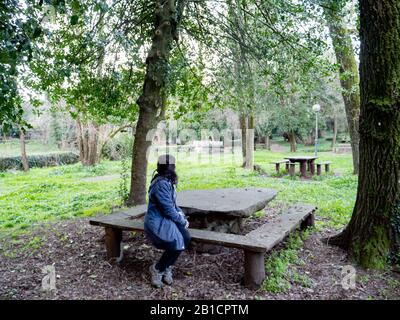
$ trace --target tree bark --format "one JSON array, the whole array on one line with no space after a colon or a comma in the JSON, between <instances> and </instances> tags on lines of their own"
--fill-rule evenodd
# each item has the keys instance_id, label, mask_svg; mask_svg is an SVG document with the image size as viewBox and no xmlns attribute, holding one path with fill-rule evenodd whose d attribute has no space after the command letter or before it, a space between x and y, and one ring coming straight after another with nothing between
<instances>
[{"instance_id":1,"label":"tree bark","mask_svg":"<svg viewBox=\"0 0 400 320\"><path fill-rule=\"evenodd\" d=\"M247 120L248 126L246 132L246 145L245 162L245 166L243 166L247 169L253 170L254 164L254 117L253 113L252 113L248 115L248 119Z\"/></svg>"},{"instance_id":2,"label":"tree bark","mask_svg":"<svg viewBox=\"0 0 400 320\"><path fill-rule=\"evenodd\" d=\"M294 132L290 131L289 134L290 150L291 152L295 152L297 151L296 136Z\"/></svg>"},{"instance_id":3,"label":"tree bark","mask_svg":"<svg viewBox=\"0 0 400 320\"><path fill-rule=\"evenodd\" d=\"M359 125L360 103L359 78L356 59L355 59L352 41L349 33L342 20L343 13L339 6L329 2L329 6L324 6L324 12L329 29L339 69L340 81L342 89L342 93L351 142L353 158L353 168L354 174L358 174L359 170Z\"/></svg>"},{"instance_id":4,"label":"tree bark","mask_svg":"<svg viewBox=\"0 0 400 320\"><path fill-rule=\"evenodd\" d=\"M246 158L246 152L247 128L247 118L245 114L243 113L241 113L239 117L240 126L241 132L241 140L242 152L243 162L243 166L245 166Z\"/></svg>"},{"instance_id":5,"label":"tree bark","mask_svg":"<svg viewBox=\"0 0 400 320\"><path fill-rule=\"evenodd\" d=\"M360 135L360 166L359 179L356 203L350 222L342 233L328 240L332 243L339 245L348 250L351 257L367 268L384 268L389 260L388 258L399 259L400 247L400 195L399 181L400 151L400 39L400 2L393 0L380 0L379 3L373 0L360 0L360 23L361 45L360 66L361 94Z\"/></svg>"},{"instance_id":6,"label":"tree bark","mask_svg":"<svg viewBox=\"0 0 400 320\"><path fill-rule=\"evenodd\" d=\"M88 143L88 164L89 166L94 165L99 162L98 146L99 126L96 124L92 123L88 125L89 132Z\"/></svg>"},{"instance_id":7,"label":"tree bark","mask_svg":"<svg viewBox=\"0 0 400 320\"><path fill-rule=\"evenodd\" d=\"M271 150L271 143L270 134L267 134L266 137L265 145L267 150Z\"/></svg>"},{"instance_id":8,"label":"tree bark","mask_svg":"<svg viewBox=\"0 0 400 320\"><path fill-rule=\"evenodd\" d=\"M337 116L335 113L334 117L333 126L333 131L332 146L333 151L336 145L337 139L338 126L337 123Z\"/></svg>"},{"instance_id":9,"label":"tree bark","mask_svg":"<svg viewBox=\"0 0 400 320\"><path fill-rule=\"evenodd\" d=\"M20 128L20 138L21 156L21 161L23 169L25 172L29 171L29 164L26 152L26 146L25 135L24 131Z\"/></svg>"},{"instance_id":10,"label":"tree bark","mask_svg":"<svg viewBox=\"0 0 400 320\"><path fill-rule=\"evenodd\" d=\"M99 162L98 145L98 137L99 125L91 123L87 124L82 123L78 117L76 123L76 129L78 142L79 156L82 165L86 166L90 166L94 165Z\"/></svg>"},{"instance_id":11,"label":"tree bark","mask_svg":"<svg viewBox=\"0 0 400 320\"><path fill-rule=\"evenodd\" d=\"M146 59L146 73L142 92L137 101L139 108L139 115L134 140L131 173L131 187L127 205L131 206L146 203L147 155L148 148L152 145L148 136L149 130L154 129L159 121L164 118L166 93L166 84L169 66L169 58L174 40L178 41L178 29L185 5L185 0L178 0L175 7L175 0L156 0L154 32L152 40L152 44Z\"/></svg>"},{"instance_id":12,"label":"tree bark","mask_svg":"<svg viewBox=\"0 0 400 320\"><path fill-rule=\"evenodd\" d=\"M76 120L76 132L77 142L79 154L79 159L83 164L83 149L82 132L82 128L81 123L79 117Z\"/></svg>"}]
</instances>

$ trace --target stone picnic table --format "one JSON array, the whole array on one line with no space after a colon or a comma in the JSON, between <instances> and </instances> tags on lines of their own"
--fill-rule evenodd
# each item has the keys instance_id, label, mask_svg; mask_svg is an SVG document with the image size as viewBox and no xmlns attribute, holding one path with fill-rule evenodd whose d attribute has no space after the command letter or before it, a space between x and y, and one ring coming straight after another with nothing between
<instances>
[{"instance_id":1,"label":"stone picnic table","mask_svg":"<svg viewBox=\"0 0 400 320\"><path fill-rule=\"evenodd\" d=\"M272 189L262 188L252 188L232 188L205 190L190 190L182 191L177 193L177 204L187 216L192 228L204 229L219 232L239 234L242 230L242 225L243 219L266 207L267 204L276 197L277 191Z\"/></svg>"},{"instance_id":2,"label":"stone picnic table","mask_svg":"<svg viewBox=\"0 0 400 320\"><path fill-rule=\"evenodd\" d=\"M295 167L295 163L298 162L300 163L300 169L301 177L306 177L306 173L308 169L313 176L315 173L315 160L319 157L311 156L288 156L290 157L284 157L290 161L290 175L294 175Z\"/></svg>"}]
</instances>

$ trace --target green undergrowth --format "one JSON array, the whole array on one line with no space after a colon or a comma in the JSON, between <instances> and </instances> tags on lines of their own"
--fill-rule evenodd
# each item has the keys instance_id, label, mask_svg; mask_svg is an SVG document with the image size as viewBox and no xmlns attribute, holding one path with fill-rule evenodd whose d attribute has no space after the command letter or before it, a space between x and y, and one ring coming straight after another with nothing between
<instances>
[{"instance_id":1,"label":"green undergrowth","mask_svg":"<svg viewBox=\"0 0 400 320\"><path fill-rule=\"evenodd\" d=\"M289 236L284 248L280 250L273 251L268 257L265 264L266 277L262 286L263 289L271 293L280 293L289 290L293 284L298 284L305 287L309 287L311 282L307 275L298 273L293 266L300 266L305 263L298 256L298 250L303 246L303 242L309 237L313 229L309 229L301 233L295 233Z\"/></svg>"}]
</instances>

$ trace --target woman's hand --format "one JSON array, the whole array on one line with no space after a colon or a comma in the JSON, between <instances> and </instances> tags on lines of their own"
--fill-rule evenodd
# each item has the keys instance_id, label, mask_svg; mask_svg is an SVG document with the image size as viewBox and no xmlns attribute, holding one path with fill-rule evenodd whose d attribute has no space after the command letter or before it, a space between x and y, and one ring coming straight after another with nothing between
<instances>
[{"instance_id":1,"label":"woman's hand","mask_svg":"<svg viewBox=\"0 0 400 320\"><path fill-rule=\"evenodd\" d=\"M188 220L186 220L185 227L187 230L189 228L189 224Z\"/></svg>"}]
</instances>

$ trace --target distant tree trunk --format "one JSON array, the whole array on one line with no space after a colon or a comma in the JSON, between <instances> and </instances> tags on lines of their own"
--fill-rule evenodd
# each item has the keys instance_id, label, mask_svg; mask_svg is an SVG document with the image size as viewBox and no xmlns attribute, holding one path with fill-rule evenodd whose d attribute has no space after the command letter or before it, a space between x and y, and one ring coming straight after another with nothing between
<instances>
[{"instance_id":1,"label":"distant tree trunk","mask_svg":"<svg viewBox=\"0 0 400 320\"><path fill-rule=\"evenodd\" d=\"M267 134L266 136L265 145L267 150L271 150L271 143L270 134Z\"/></svg>"},{"instance_id":2,"label":"distant tree trunk","mask_svg":"<svg viewBox=\"0 0 400 320\"><path fill-rule=\"evenodd\" d=\"M359 169L359 134L358 130L359 126L360 101L359 84L359 77L357 68L357 64L354 53L351 37L342 20L342 10L337 7L338 5L331 3L330 5L324 7L324 12L330 32L334 48L337 61L339 65L340 79L341 86L343 90L342 94L344 101L347 121L350 135L353 158L353 165L354 173L358 175Z\"/></svg>"},{"instance_id":3,"label":"distant tree trunk","mask_svg":"<svg viewBox=\"0 0 400 320\"><path fill-rule=\"evenodd\" d=\"M99 127L97 124L90 123L88 127L89 127L88 148L88 165L94 165L99 162L98 147Z\"/></svg>"},{"instance_id":4,"label":"distant tree trunk","mask_svg":"<svg viewBox=\"0 0 400 320\"><path fill-rule=\"evenodd\" d=\"M296 136L294 132L292 131L290 131L289 134L290 150L292 152L296 152L297 150Z\"/></svg>"},{"instance_id":5,"label":"distant tree trunk","mask_svg":"<svg viewBox=\"0 0 400 320\"><path fill-rule=\"evenodd\" d=\"M311 133L307 134L307 137L304 143L306 146L310 146L314 144L315 140L315 136L314 132L309 132Z\"/></svg>"},{"instance_id":6,"label":"distant tree trunk","mask_svg":"<svg viewBox=\"0 0 400 320\"><path fill-rule=\"evenodd\" d=\"M241 113L239 117L240 126L241 132L241 136L242 152L243 162L243 166L245 166L246 160L246 151L247 129L248 123L247 125L247 120L248 120L245 114L243 113Z\"/></svg>"},{"instance_id":7,"label":"distant tree trunk","mask_svg":"<svg viewBox=\"0 0 400 320\"><path fill-rule=\"evenodd\" d=\"M24 171L29 171L29 164L26 152L26 146L25 135L24 131L20 128L20 135L19 133L20 139L21 157L22 166Z\"/></svg>"},{"instance_id":8,"label":"distant tree trunk","mask_svg":"<svg viewBox=\"0 0 400 320\"><path fill-rule=\"evenodd\" d=\"M83 124L78 117L76 121L76 127L78 143L79 155L80 160L83 166L90 166L94 165L99 162L98 147L98 137L99 125L90 123L88 124Z\"/></svg>"},{"instance_id":9,"label":"distant tree trunk","mask_svg":"<svg viewBox=\"0 0 400 320\"><path fill-rule=\"evenodd\" d=\"M84 155L86 154L84 150L84 144L85 146L83 139L84 139L83 134L83 130L81 122L79 118L79 116L76 120L76 134L78 147L79 153L79 159L83 165L84 163Z\"/></svg>"},{"instance_id":10,"label":"distant tree trunk","mask_svg":"<svg viewBox=\"0 0 400 320\"><path fill-rule=\"evenodd\" d=\"M399 259L400 249L400 190L399 186L400 156L400 40L400 1L390 0L360 0L360 29L361 43L360 66L361 91L360 138L360 169L356 203L350 222L342 233L330 239L330 243L337 244L348 250L350 256L364 267L369 268L385 268L390 257Z\"/></svg>"},{"instance_id":11,"label":"distant tree trunk","mask_svg":"<svg viewBox=\"0 0 400 320\"><path fill-rule=\"evenodd\" d=\"M152 44L146 59L146 73L142 92L137 101L139 108L139 115L134 140L131 173L131 184L130 193L127 201L127 205L145 204L146 200L147 156L148 148L152 145L148 135L150 129L154 129L160 120L164 119L165 103L165 91L166 81L169 70L169 57L173 44L173 40L178 41L178 29L186 1L184 0L178 0L175 7L175 0L157 0L155 8L155 20Z\"/></svg>"},{"instance_id":12,"label":"distant tree trunk","mask_svg":"<svg viewBox=\"0 0 400 320\"><path fill-rule=\"evenodd\" d=\"M337 116L335 113L334 117L333 126L333 132L332 145L332 149L334 149L336 145L337 137L338 128L337 121Z\"/></svg>"},{"instance_id":13,"label":"distant tree trunk","mask_svg":"<svg viewBox=\"0 0 400 320\"><path fill-rule=\"evenodd\" d=\"M248 115L247 124L248 122L248 127L246 131L246 144L245 163L245 168L253 170L254 164L254 117L253 113L252 113Z\"/></svg>"}]
</instances>

